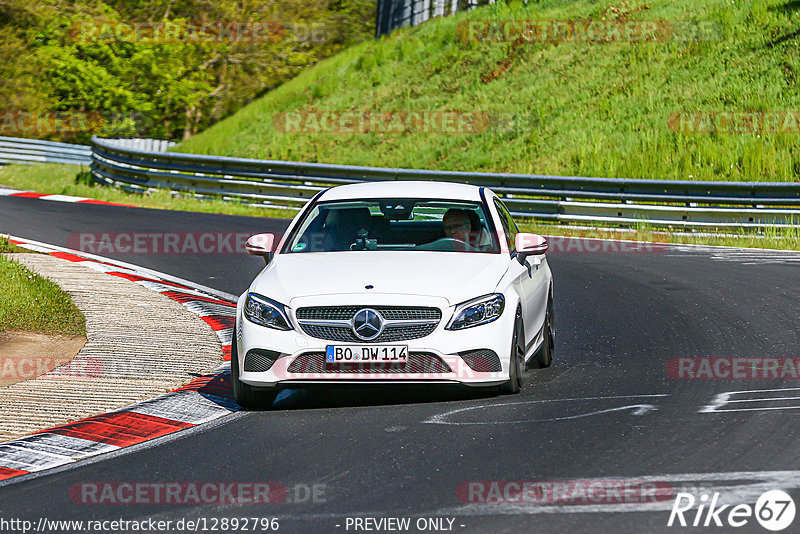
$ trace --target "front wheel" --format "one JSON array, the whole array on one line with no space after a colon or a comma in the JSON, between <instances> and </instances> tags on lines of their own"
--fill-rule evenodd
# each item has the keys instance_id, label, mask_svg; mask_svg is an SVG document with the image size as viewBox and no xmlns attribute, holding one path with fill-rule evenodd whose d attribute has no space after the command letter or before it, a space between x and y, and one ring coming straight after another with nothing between
<instances>
[{"instance_id":1,"label":"front wheel","mask_svg":"<svg viewBox=\"0 0 800 534\"><path fill-rule=\"evenodd\" d=\"M240 375L236 332L236 325L234 324L231 346L231 379L235 400L242 408L249 409L262 409L271 406L278 394L278 390L263 390L257 389L239 380Z\"/></svg>"},{"instance_id":2,"label":"front wheel","mask_svg":"<svg viewBox=\"0 0 800 534\"><path fill-rule=\"evenodd\" d=\"M511 349L511 353L509 375L509 380L499 388L502 394L516 394L520 392L523 385L524 363L524 334L521 311L519 308L516 313Z\"/></svg>"}]
</instances>

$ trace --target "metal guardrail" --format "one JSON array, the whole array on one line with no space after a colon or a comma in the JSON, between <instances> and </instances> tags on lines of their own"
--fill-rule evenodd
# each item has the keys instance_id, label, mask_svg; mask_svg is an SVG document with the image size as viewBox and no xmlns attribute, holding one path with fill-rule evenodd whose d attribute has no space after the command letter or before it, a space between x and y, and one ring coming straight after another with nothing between
<instances>
[{"instance_id":1,"label":"metal guardrail","mask_svg":"<svg viewBox=\"0 0 800 534\"><path fill-rule=\"evenodd\" d=\"M119 147L128 148L149 152L164 152L177 144L176 142L165 140L146 138L104 138L105 141Z\"/></svg>"},{"instance_id":2,"label":"metal guardrail","mask_svg":"<svg viewBox=\"0 0 800 534\"><path fill-rule=\"evenodd\" d=\"M0 165L18 163L26 164L33 163L50 163L90 165L93 147L89 146L24 138L4 137L0 136ZM163 152L177 144L172 141L142 138L120 138L118 139L104 139L104 141L119 147L151 152Z\"/></svg>"},{"instance_id":3,"label":"metal guardrail","mask_svg":"<svg viewBox=\"0 0 800 534\"><path fill-rule=\"evenodd\" d=\"M0 165L16 163L51 163L89 165L91 161L91 147L89 146L30 139L7 137L0 137Z\"/></svg>"},{"instance_id":4,"label":"metal guardrail","mask_svg":"<svg viewBox=\"0 0 800 534\"><path fill-rule=\"evenodd\" d=\"M632 226L642 223L662 227L767 227L800 226L800 183L780 182L719 182L570 177L561 176L416 170L249 159L164 152L155 153L119 147L106 140L93 137L91 170L96 181L128 190L142 192L152 188L166 188L177 192L239 200L259 205L298 208L321 189L340 184L386 180L438 180L488 186L503 197L513 215L553 222L606 224Z\"/></svg>"}]
</instances>

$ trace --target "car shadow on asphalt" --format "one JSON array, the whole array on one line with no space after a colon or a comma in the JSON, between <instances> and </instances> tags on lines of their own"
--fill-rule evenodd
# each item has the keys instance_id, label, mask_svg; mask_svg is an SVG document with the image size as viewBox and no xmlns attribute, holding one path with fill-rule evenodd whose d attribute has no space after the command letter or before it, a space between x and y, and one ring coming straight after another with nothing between
<instances>
[{"instance_id":1,"label":"car shadow on asphalt","mask_svg":"<svg viewBox=\"0 0 800 534\"><path fill-rule=\"evenodd\" d=\"M493 398L498 395L497 390L490 388L470 388L456 385L436 386L398 384L387 386L372 385L312 387L284 390L269 409L274 410L317 409L371 406L421 404Z\"/></svg>"}]
</instances>

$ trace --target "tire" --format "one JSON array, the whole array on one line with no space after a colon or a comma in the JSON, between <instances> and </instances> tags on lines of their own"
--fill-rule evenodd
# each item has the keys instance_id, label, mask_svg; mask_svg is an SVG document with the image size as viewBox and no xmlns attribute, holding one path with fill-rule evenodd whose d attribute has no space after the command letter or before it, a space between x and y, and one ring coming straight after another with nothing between
<instances>
[{"instance_id":1,"label":"tire","mask_svg":"<svg viewBox=\"0 0 800 534\"><path fill-rule=\"evenodd\" d=\"M522 319L521 310L517 309L512 340L511 351L511 357L509 375L509 380L499 388L502 394L516 394L520 392L523 385L524 363L524 333Z\"/></svg>"},{"instance_id":2,"label":"tire","mask_svg":"<svg viewBox=\"0 0 800 534\"><path fill-rule=\"evenodd\" d=\"M271 406L278 394L278 390L269 390L257 389L239 380L239 376L240 372L239 367L236 332L236 325L234 324L232 341L231 346L231 380L235 399L238 405L246 409L262 409Z\"/></svg>"},{"instance_id":3,"label":"tire","mask_svg":"<svg viewBox=\"0 0 800 534\"><path fill-rule=\"evenodd\" d=\"M550 291L543 330L543 342L541 346L538 350L534 358L536 368L548 368L552 363L553 357L555 353L555 323L553 305L552 291Z\"/></svg>"}]
</instances>

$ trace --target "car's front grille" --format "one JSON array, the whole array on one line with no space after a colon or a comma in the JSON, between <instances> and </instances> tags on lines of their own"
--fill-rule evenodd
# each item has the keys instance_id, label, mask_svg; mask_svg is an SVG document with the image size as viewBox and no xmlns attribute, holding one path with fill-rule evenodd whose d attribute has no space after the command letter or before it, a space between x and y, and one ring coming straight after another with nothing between
<instances>
[{"instance_id":1,"label":"car's front grille","mask_svg":"<svg viewBox=\"0 0 800 534\"><path fill-rule=\"evenodd\" d=\"M269 370L280 355L281 353L264 349L252 349L246 353L243 369L246 372L264 372Z\"/></svg>"},{"instance_id":2,"label":"car's front grille","mask_svg":"<svg viewBox=\"0 0 800 534\"><path fill-rule=\"evenodd\" d=\"M328 306L299 308L296 312L296 317L303 332L312 337L331 341L353 343L387 343L422 338L432 333L438 325L442 316L441 309L433 307L390 306L375 305L369 306L347 305L349 306ZM382 317L384 321L383 331L378 337L368 340L359 339L353 332L350 322L357 312L366 308L377 311Z\"/></svg>"},{"instance_id":3,"label":"car's front grille","mask_svg":"<svg viewBox=\"0 0 800 534\"><path fill-rule=\"evenodd\" d=\"M355 343L379 343L394 342L421 338L430 334L436 329L436 324L405 326L387 326L381 334L376 338L367 342L359 339L354 335L350 327L338 326L329 326L301 324L302 330L308 335L320 339L342 342Z\"/></svg>"},{"instance_id":4,"label":"car's front grille","mask_svg":"<svg viewBox=\"0 0 800 534\"><path fill-rule=\"evenodd\" d=\"M451 368L439 357L435 354L423 352L410 352L407 362L401 363L394 362L344 363L329 363L325 361L326 356L325 352L310 352L298 356L289 366L287 371L291 373L305 374L316 373L320 374L331 373L364 373L435 374L451 372Z\"/></svg>"},{"instance_id":5,"label":"car's front grille","mask_svg":"<svg viewBox=\"0 0 800 534\"><path fill-rule=\"evenodd\" d=\"M498 372L502 370L500 360L498 356L494 351L487 349L479 349L477 350L459 353L459 355L471 369L477 372Z\"/></svg>"},{"instance_id":6,"label":"car's front grille","mask_svg":"<svg viewBox=\"0 0 800 534\"><path fill-rule=\"evenodd\" d=\"M298 320L338 320L349 321L360 309L369 308L378 311L387 320L441 320L441 310L434 307L381 306L347 306L306 307L297 309L296 316Z\"/></svg>"}]
</instances>

